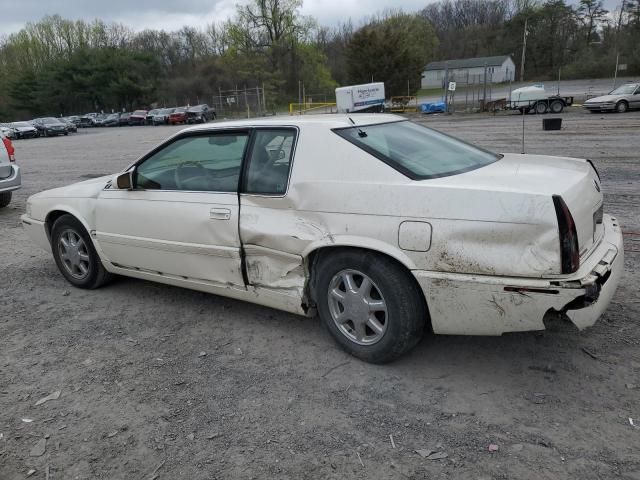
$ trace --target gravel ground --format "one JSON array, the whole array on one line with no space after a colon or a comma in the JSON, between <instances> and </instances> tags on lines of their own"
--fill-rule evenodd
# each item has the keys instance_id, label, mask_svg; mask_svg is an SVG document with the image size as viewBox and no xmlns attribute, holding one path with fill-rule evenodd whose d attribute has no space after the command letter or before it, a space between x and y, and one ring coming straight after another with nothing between
<instances>
[{"instance_id":1,"label":"gravel ground","mask_svg":"<svg viewBox=\"0 0 640 480\"><path fill-rule=\"evenodd\" d=\"M610 308L596 326L581 333L568 326L557 326L543 335L513 334L500 337L426 337L413 353L390 365L369 365L343 354L315 319L307 319L203 293L124 278L94 292L71 288L58 272L51 256L32 245L18 224L28 194L118 170L177 129L168 126L83 130L72 136L15 142L25 184L9 208L0 211L0 479L7 480L28 478L67 479L368 478L491 479L640 479L640 307L639 236L626 235L626 273ZM565 129L558 132L542 132L539 117L526 116L527 152L593 158L603 178L607 211L616 215L627 232L640 232L640 112L617 115L593 115L574 109L562 115ZM431 126L498 151L520 151L522 116L513 115L415 117ZM423 458L416 450L443 452L431 459ZM36 406L38 400L59 390L59 397Z\"/></svg>"}]
</instances>

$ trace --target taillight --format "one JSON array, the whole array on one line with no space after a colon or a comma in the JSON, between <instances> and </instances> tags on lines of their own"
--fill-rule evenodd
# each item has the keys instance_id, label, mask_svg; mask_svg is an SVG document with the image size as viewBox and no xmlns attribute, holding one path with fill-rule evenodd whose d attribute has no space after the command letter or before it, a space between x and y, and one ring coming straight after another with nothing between
<instances>
[{"instance_id":1,"label":"taillight","mask_svg":"<svg viewBox=\"0 0 640 480\"><path fill-rule=\"evenodd\" d=\"M571 214L566 204L560 195L553 195L553 201L556 212L558 224L560 244L561 262L561 273L565 274L572 273L578 270L580 263L579 249L577 232L575 223Z\"/></svg>"},{"instance_id":2,"label":"taillight","mask_svg":"<svg viewBox=\"0 0 640 480\"><path fill-rule=\"evenodd\" d=\"M10 162L15 162L15 150L12 143L10 139L6 137L2 138L3 142L9 156Z\"/></svg>"}]
</instances>

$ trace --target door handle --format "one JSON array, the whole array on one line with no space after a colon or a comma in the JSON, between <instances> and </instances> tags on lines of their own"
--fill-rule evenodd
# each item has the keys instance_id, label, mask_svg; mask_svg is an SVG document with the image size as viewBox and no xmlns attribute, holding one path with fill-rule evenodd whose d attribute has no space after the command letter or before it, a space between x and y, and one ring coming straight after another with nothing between
<instances>
[{"instance_id":1,"label":"door handle","mask_svg":"<svg viewBox=\"0 0 640 480\"><path fill-rule=\"evenodd\" d=\"M229 220L231 216L231 210L226 208L211 208L210 213L210 219L225 220Z\"/></svg>"}]
</instances>

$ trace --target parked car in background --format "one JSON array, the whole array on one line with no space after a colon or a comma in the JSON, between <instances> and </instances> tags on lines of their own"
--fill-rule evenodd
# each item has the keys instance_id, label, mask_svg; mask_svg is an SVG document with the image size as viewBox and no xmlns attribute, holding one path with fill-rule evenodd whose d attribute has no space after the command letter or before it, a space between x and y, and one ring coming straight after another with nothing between
<instances>
[{"instance_id":1,"label":"parked car in background","mask_svg":"<svg viewBox=\"0 0 640 480\"><path fill-rule=\"evenodd\" d=\"M81 125L80 124L80 116L74 115L66 117L67 120L77 126Z\"/></svg>"},{"instance_id":2,"label":"parked car in background","mask_svg":"<svg viewBox=\"0 0 640 480\"><path fill-rule=\"evenodd\" d=\"M601 96L589 99L583 103L583 107L592 113L607 112L612 112L623 113L632 109L640 109L640 83L627 83L615 89L605 96Z\"/></svg>"},{"instance_id":3,"label":"parked car in background","mask_svg":"<svg viewBox=\"0 0 640 480\"><path fill-rule=\"evenodd\" d=\"M120 116L122 116L118 113L113 113L106 116L102 123L102 125L106 127L110 127L119 126L120 124Z\"/></svg>"},{"instance_id":4,"label":"parked car in background","mask_svg":"<svg viewBox=\"0 0 640 480\"><path fill-rule=\"evenodd\" d=\"M93 122L95 127L102 127L104 126L104 122L108 115L109 114L105 114L101 113L94 117Z\"/></svg>"},{"instance_id":5,"label":"parked car in background","mask_svg":"<svg viewBox=\"0 0 640 480\"><path fill-rule=\"evenodd\" d=\"M80 117L80 120L79 127L84 128L94 127L95 125L95 118L97 115L97 113L90 113L84 115Z\"/></svg>"},{"instance_id":6,"label":"parked car in background","mask_svg":"<svg viewBox=\"0 0 640 480\"><path fill-rule=\"evenodd\" d=\"M0 132L8 138L12 140L16 139L16 133L14 129L8 124L0 124Z\"/></svg>"},{"instance_id":7,"label":"parked car in background","mask_svg":"<svg viewBox=\"0 0 640 480\"><path fill-rule=\"evenodd\" d=\"M130 116L128 122L129 120L129 125L133 126L134 125L145 125L147 112L146 110L135 110Z\"/></svg>"},{"instance_id":8,"label":"parked car in background","mask_svg":"<svg viewBox=\"0 0 640 480\"><path fill-rule=\"evenodd\" d=\"M77 288L98 288L114 273L249 301L301 315L319 314L328 331L346 351L369 362L386 363L414 348L426 330L449 335L501 335L508 332L543 330L550 313L582 329L592 326L607 308L622 277L624 261L623 236L617 219L604 213L600 178L592 163L582 159L516 154L495 154L391 114L294 116L207 124L183 130L146 154L123 172L32 195L22 222L29 237L51 253L62 275Z\"/></svg>"},{"instance_id":9,"label":"parked car in background","mask_svg":"<svg viewBox=\"0 0 640 480\"><path fill-rule=\"evenodd\" d=\"M58 120L65 125L66 128L68 133L76 133L77 131L77 127L74 123L70 121L68 117L62 117L58 119Z\"/></svg>"},{"instance_id":10,"label":"parked car in background","mask_svg":"<svg viewBox=\"0 0 640 480\"><path fill-rule=\"evenodd\" d=\"M168 116L168 124L172 125L181 124L186 124L187 120L187 107L178 107Z\"/></svg>"},{"instance_id":11,"label":"parked car in background","mask_svg":"<svg viewBox=\"0 0 640 480\"><path fill-rule=\"evenodd\" d=\"M16 134L16 138L19 139L34 138L39 136L39 133L35 126L27 122L14 122L10 124L14 130Z\"/></svg>"},{"instance_id":12,"label":"parked car in background","mask_svg":"<svg viewBox=\"0 0 640 480\"><path fill-rule=\"evenodd\" d=\"M145 123L148 125L152 125L153 123L153 117L158 113L160 109L152 109L147 112Z\"/></svg>"},{"instance_id":13,"label":"parked car in background","mask_svg":"<svg viewBox=\"0 0 640 480\"><path fill-rule=\"evenodd\" d=\"M154 126L165 124L169 124L169 118L170 114L174 112L176 108L162 108L164 109L159 109L153 117L152 122Z\"/></svg>"},{"instance_id":14,"label":"parked car in background","mask_svg":"<svg viewBox=\"0 0 640 480\"><path fill-rule=\"evenodd\" d=\"M15 150L10 139L0 131L0 162L0 208L6 207L10 203L12 196L12 192L21 187L21 178L20 169L15 162Z\"/></svg>"},{"instance_id":15,"label":"parked car in background","mask_svg":"<svg viewBox=\"0 0 640 480\"><path fill-rule=\"evenodd\" d=\"M124 112L119 115L119 126L126 126L130 125L129 123L130 115L131 117L131 112Z\"/></svg>"},{"instance_id":16,"label":"parked car in background","mask_svg":"<svg viewBox=\"0 0 640 480\"><path fill-rule=\"evenodd\" d=\"M205 104L194 106L187 109L187 123L192 124L205 123L216 118L215 111Z\"/></svg>"},{"instance_id":17,"label":"parked car in background","mask_svg":"<svg viewBox=\"0 0 640 480\"><path fill-rule=\"evenodd\" d=\"M66 125L56 118L52 117L45 117L43 118L39 118L34 120L34 125L41 137L42 136L48 137L46 136L68 135Z\"/></svg>"}]
</instances>

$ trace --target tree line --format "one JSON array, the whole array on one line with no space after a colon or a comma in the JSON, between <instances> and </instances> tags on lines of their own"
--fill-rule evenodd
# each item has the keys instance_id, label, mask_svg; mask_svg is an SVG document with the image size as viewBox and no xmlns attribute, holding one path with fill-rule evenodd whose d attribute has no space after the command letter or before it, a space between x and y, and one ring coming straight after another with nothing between
<instances>
[{"instance_id":1,"label":"tree line","mask_svg":"<svg viewBox=\"0 0 640 480\"><path fill-rule=\"evenodd\" d=\"M309 95L325 94L330 98L337 85L385 80L388 95L414 94L419 88L422 71L429 61L511 53L518 65L526 23L528 32L525 77L528 81L555 77L561 67L563 78L611 76L617 54L628 67L627 74L640 73L640 0L625 0L618 11L606 12L601 0L582 0L574 7L561 0L442 0L412 14L393 9L365 19L356 27L351 19L332 27L321 26L312 18L301 14L302 0L251 0L238 6L234 18L213 22L201 29L185 26L176 31L148 30L137 32L120 23L73 21L54 15L27 25L19 32L0 38L0 119L52 114L69 114L92 110L130 109L158 104L176 105L210 101L220 90L264 86L269 109L275 109L297 99L301 81Z\"/></svg>"},{"instance_id":2,"label":"tree line","mask_svg":"<svg viewBox=\"0 0 640 480\"><path fill-rule=\"evenodd\" d=\"M422 16L434 26L439 40L438 57L442 59L511 54L519 67L526 24L527 44L524 78L528 80L542 80L557 77L560 72L563 78L592 78L613 76L617 57L620 63L627 65L626 75L640 74L640 0L622 0L615 11L606 11L601 0L581 0L574 6L562 0L445 0L438 3L431 4L422 10Z\"/></svg>"}]
</instances>

